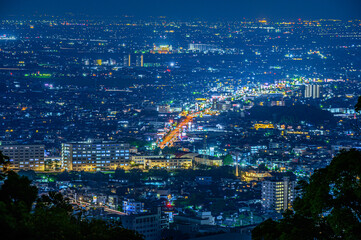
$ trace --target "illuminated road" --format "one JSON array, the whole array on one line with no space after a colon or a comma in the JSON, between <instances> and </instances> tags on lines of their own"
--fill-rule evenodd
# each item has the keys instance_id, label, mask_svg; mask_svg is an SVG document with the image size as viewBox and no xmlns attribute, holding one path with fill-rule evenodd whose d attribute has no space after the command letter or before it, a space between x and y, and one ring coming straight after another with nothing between
<instances>
[{"instance_id":1,"label":"illuminated road","mask_svg":"<svg viewBox=\"0 0 361 240\"><path fill-rule=\"evenodd\" d=\"M176 128L169 132L162 140L158 145L158 147L162 149L166 147L167 146L171 147L175 141L176 141L181 129L185 126L190 122L192 121L192 119L202 113L209 112L210 110L210 108L208 108L202 111L190 114L187 115L185 119L184 119L178 124Z\"/></svg>"},{"instance_id":2,"label":"illuminated road","mask_svg":"<svg viewBox=\"0 0 361 240\"><path fill-rule=\"evenodd\" d=\"M121 215L128 215L126 213L111 209L107 207L104 207L104 211L108 212L109 213Z\"/></svg>"},{"instance_id":3,"label":"illuminated road","mask_svg":"<svg viewBox=\"0 0 361 240\"><path fill-rule=\"evenodd\" d=\"M81 200L76 201L72 198L68 198L74 203L78 205L79 206L84 206L82 207L86 206L90 207L103 208L105 212L107 212L113 214L123 215L127 215L126 213L111 209L109 207L102 205L104 206L99 206L93 205L87 202L79 201Z\"/></svg>"},{"instance_id":4,"label":"illuminated road","mask_svg":"<svg viewBox=\"0 0 361 240\"><path fill-rule=\"evenodd\" d=\"M158 146L162 149L167 146L172 146L174 141L176 140L179 133L183 126L187 125L188 123L192 121L193 117L193 115L188 115L184 120L177 125L177 127L167 134L163 139Z\"/></svg>"}]
</instances>

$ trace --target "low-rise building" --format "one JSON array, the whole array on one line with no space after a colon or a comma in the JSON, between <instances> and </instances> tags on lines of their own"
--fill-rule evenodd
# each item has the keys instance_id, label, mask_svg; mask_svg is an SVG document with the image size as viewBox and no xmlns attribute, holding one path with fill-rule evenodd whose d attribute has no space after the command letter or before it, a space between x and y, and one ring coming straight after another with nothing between
<instances>
[{"instance_id":1,"label":"low-rise building","mask_svg":"<svg viewBox=\"0 0 361 240\"><path fill-rule=\"evenodd\" d=\"M133 199L125 199L123 202L123 212L127 214L136 214L144 212L144 203L137 201L136 201Z\"/></svg>"},{"instance_id":2,"label":"low-rise building","mask_svg":"<svg viewBox=\"0 0 361 240\"><path fill-rule=\"evenodd\" d=\"M175 169L180 168L187 169L192 167L192 159L190 158L150 158L145 160L144 161L144 168L150 168L148 169L155 168L160 168Z\"/></svg>"},{"instance_id":3,"label":"low-rise building","mask_svg":"<svg viewBox=\"0 0 361 240\"><path fill-rule=\"evenodd\" d=\"M194 158L195 164L205 165L210 166L222 166L222 159L221 159L217 157L210 156L204 155L199 155Z\"/></svg>"},{"instance_id":4,"label":"low-rise building","mask_svg":"<svg viewBox=\"0 0 361 240\"><path fill-rule=\"evenodd\" d=\"M180 215L174 216L175 223L176 222L185 223L189 223L199 225L214 225L215 223L215 217L212 216L211 212L197 212L196 216Z\"/></svg>"}]
</instances>

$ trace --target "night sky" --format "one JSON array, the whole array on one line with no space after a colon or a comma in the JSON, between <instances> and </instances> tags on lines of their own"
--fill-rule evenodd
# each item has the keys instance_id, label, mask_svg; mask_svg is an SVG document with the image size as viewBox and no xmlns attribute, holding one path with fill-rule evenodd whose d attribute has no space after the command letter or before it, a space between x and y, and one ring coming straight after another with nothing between
<instances>
[{"instance_id":1,"label":"night sky","mask_svg":"<svg viewBox=\"0 0 361 240\"><path fill-rule=\"evenodd\" d=\"M100 15L106 15L110 16L127 14L137 16L156 16L183 17L222 18L264 17L273 19L284 18L340 18L344 19L361 18L361 0L0 0L0 12L1 16L10 15L27 14L45 14L63 15L70 12L77 14Z\"/></svg>"}]
</instances>

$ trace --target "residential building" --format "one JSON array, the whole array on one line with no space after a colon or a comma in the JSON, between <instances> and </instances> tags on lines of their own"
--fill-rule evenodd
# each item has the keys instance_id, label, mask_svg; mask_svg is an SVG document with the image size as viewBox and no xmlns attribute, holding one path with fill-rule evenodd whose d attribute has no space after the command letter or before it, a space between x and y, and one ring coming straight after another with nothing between
<instances>
[{"instance_id":1,"label":"residential building","mask_svg":"<svg viewBox=\"0 0 361 240\"><path fill-rule=\"evenodd\" d=\"M287 209L291 208L291 205L295 197L295 191L296 181L294 175L284 174L276 174L273 176L265 179L262 183L262 206L266 209L270 210L274 210L278 212L281 212Z\"/></svg>"},{"instance_id":2,"label":"residential building","mask_svg":"<svg viewBox=\"0 0 361 240\"><path fill-rule=\"evenodd\" d=\"M45 145L0 145L0 151L2 151L3 155L10 157L10 164L9 168L16 170L26 170L43 171L45 167L44 162L44 151Z\"/></svg>"},{"instance_id":3,"label":"residential building","mask_svg":"<svg viewBox=\"0 0 361 240\"><path fill-rule=\"evenodd\" d=\"M123 143L119 143L98 141L92 140L93 141L78 142L68 143L62 144L62 160L63 168L67 170L82 171L90 171L113 170L119 168L125 167L129 165L129 144Z\"/></svg>"}]
</instances>

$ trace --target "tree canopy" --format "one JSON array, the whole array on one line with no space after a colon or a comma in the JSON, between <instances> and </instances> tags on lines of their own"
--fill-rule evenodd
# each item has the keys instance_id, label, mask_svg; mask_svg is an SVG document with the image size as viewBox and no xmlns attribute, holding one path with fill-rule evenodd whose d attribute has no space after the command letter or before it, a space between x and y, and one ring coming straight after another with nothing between
<instances>
[{"instance_id":1,"label":"tree canopy","mask_svg":"<svg viewBox=\"0 0 361 240\"><path fill-rule=\"evenodd\" d=\"M360 239L361 233L361 184L360 180L361 172L361 152L353 149L349 151L343 151L333 159L329 166L325 168L317 170L310 178L309 182L304 181L300 182L302 196L294 201L293 210L285 211L283 219L276 221L270 219L262 223L252 231L252 238L256 240L266 240L270 239L274 240L281 239Z\"/></svg>"},{"instance_id":2,"label":"tree canopy","mask_svg":"<svg viewBox=\"0 0 361 240\"><path fill-rule=\"evenodd\" d=\"M361 96L359 96L357 104L355 106L355 110L356 112L360 112L361 110Z\"/></svg>"},{"instance_id":3,"label":"tree canopy","mask_svg":"<svg viewBox=\"0 0 361 240\"><path fill-rule=\"evenodd\" d=\"M249 110L250 115L250 119L265 121L265 120L275 122L273 123L288 124L297 124L301 121L305 121L314 124L323 124L324 122L335 123L335 120L332 113L313 106L310 106L297 104L297 105L288 106L284 107L274 106L270 107L260 106L255 106Z\"/></svg>"},{"instance_id":4,"label":"tree canopy","mask_svg":"<svg viewBox=\"0 0 361 240\"><path fill-rule=\"evenodd\" d=\"M0 171L0 180L3 180L7 171L8 171L8 167L10 162L9 159L9 157L5 156L0 150L0 165L2 169Z\"/></svg>"},{"instance_id":5,"label":"tree canopy","mask_svg":"<svg viewBox=\"0 0 361 240\"><path fill-rule=\"evenodd\" d=\"M32 185L30 180L25 176L21 176L11 170L4 173L5 180L0 189L0 231L2 232L1 239L53 240L90 240L117 240L142 240L143 236L134 231L123 228L119 222L109 222L101 220L89 220L82 218L81 214L74 214L72 205L65 199L61 193L51 192L38 198L38 191L37 187ZM4 157L0 154L0 161L5 161Z\"/></svg>"},{"instance_id":6,"label":"tree canopy","mask_svg":"<svg viewBox=\"0 0 361 240\"><path fill-rule=\"evenodd\" d=\"M232 155L228 154L224 156L222 160L222 162L224 166L233 165L234 161L232 157Z\"/></svg>"}]
</instances>

